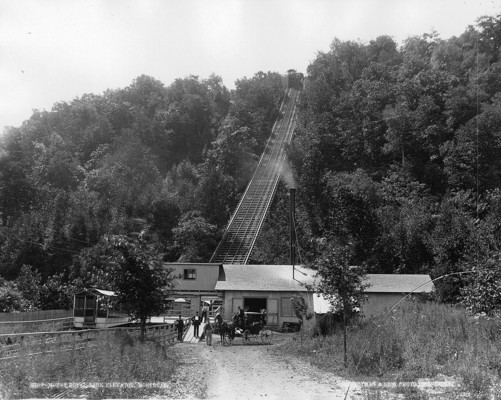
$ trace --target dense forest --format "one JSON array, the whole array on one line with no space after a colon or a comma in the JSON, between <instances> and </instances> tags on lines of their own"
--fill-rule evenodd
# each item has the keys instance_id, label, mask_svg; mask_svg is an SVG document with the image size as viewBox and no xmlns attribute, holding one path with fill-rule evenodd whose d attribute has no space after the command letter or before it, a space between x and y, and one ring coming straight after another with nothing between
<instances>
[{"instance_id":1,"label":"dense forest","mask_svg":"<svg viewBox=\"0 0 501 400\"><path fill-rule=\"evenodd\" d=\"M438 300L465 304L475 311L489 311L501 307L501 296L486 296L501 289L501 150L501 16L482 18L458 37L442 40L434 33L409 38L400 45L385 35L367 43L333 40L329 52L319 52L308 68L299 107L297 128L288 155L298 191L297 228L301 262L314 265L326 241L350 247L350 264L362 266L368 273L429 273L433 278L453 274L436 282ZM67 307L72 291L87 285L107 282L99 261L106 235L145 236L165 261L208 262L256 166L284 95L285 79L278 73L261 73L236 81L234 90L228 90L216 74L203 81L194 76L176 80L169 87L149 76L140 76L126 88L78 98L69 103L56 103L51 111L36 112L19 127L7 129L0 142L0 209L2 220L0 235L0 311ZM281 184L250 261L254 263L288 263L288 213L287 184Z\"/></svg>"},{"instance_id":2,"label":"dense forest","mask_svg":"<svg viewBox=\"0 0 501 400\"><path fill-rule=\"evenodd\" d=\"M205 81L193 76L177 80L167 87L152 77L140 76L128 87L98 95L85 95L68 103L55 104L50 112L36 112L18 128L9 128L2 137L0 165L0 206L2 221L0 259L0 274L4 280L0 295L3 310L66 307L71 300L71 291L92 284L105 284L98 257L103 253L104 237L111 235L144 236L152 243L165 261L208 261L239 198L252 174L276 118L284 92L284 79L279 73L259 73L252 77L239 80L231 93L215 74Z\"/></svg>"}]
</instances>

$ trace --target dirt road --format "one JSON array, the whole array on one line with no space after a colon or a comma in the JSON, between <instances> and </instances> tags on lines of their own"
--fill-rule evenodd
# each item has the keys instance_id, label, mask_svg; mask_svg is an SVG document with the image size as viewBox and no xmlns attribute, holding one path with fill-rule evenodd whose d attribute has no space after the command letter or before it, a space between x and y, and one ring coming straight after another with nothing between
<instances>
[{"instance_id":1,"label":"dirt road","mask_svg":"<svg viewBox=\"0 0 501 400\"><path fill-rule=\"evenodd\" d=\"M263 345L258 343L245 345L237 338L233 346L221 346L217 343L210 347L203 344L178 344L175 351L180 354L184 363L176 378L176 385L172 389L171 395L182 398L232 399L236 400L253 399L274 399L301 400L344 399L349 383L334 375L320 370L306 362L280 355L275 349L275 345ZM363 399L362 393L357 384L353 384L350 388L347 399Z\"/></svg>"}]
</instances>

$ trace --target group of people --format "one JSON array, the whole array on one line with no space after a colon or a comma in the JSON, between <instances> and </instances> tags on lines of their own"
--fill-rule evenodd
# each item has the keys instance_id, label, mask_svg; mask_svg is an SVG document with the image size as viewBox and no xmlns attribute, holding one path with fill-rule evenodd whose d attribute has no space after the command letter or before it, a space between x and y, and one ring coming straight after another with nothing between
<instances>
[{"instance_id":1,"label":"group of people","mask_svg":"<svg viewBox=\"0 0 501 400\"><path fill-rule=\"evenodd\" d=\"M202 306L202 314L200 317L198 310L196 313L191 319L194 329L194 337L201 339L205 338L208 346L212 345L212 336L213 326L209 319L208 314L209 309L207 305ZM180 314L178 319L174 322L177 330L177 337L178 341L183 341L183 336L185 324L181 314ZM205 323L203 330L202 337L200 338L199 330L201 323ZM217 315L216 317L216 323L217 321Z\"/></svg>"},{"instance_id":2,"label":"group of people","mask_svg":"<svg viewBox=\"0 0 501 400\"><path fill-rule=\"evenodd\" d=\"M200 317L198 311L191 318L191 322L194 328L194 337L202 340L205 338L207 345L212 345L212 334L214 327L208 316L209 307L205 304L202 308L202 312ZM178 341L182 341L184 331L185 323L180 314L179 319L175 321L178 334ZM238 306L238 312L234 317L238 326L245 326L245 310ZM214 324L219 326L224 322L220 312L217 312L214 320ZM261 320L263 324L266 324L266 309L260 310L261 316ZM205 323L201 338L199 332L201 323Z\"/></svg>"}]
</instances>

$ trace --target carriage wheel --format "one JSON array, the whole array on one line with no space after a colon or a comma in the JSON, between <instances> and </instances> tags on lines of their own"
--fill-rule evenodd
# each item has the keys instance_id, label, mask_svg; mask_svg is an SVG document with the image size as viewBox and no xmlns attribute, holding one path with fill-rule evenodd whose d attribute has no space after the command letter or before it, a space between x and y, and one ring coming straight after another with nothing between
<instances>
[{"instance_id":1,"label":"carriage wheel","mask_svg":"<svg viewBox=\"0 0 501 400\"><path fill-rule=\"evenodd\" d=\"M247 329L243 332L242 336L245 342L250 342L251 333L249 329Z\"/></svg>"},{"instance_id":2,"label":"carriage wheel","mask_svg":"<svg viewBox=\"0 0 501 400\"><path fill-rule=\"evenodd\" d=\"M267 344L271 343L273 332L269 329L265 329L261 331L261 339L263 343L267 343Z\"/></svg>"}]
</instances>

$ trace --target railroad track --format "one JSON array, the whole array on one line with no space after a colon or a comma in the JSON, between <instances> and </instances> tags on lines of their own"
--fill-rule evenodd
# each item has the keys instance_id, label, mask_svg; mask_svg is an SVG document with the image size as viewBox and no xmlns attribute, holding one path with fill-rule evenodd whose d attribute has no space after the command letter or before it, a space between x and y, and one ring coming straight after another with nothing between
<instances>
[{"instance_id":1,"label":"railroad track","mask_svg":"<svg viewBox=\"0 0 501 400\"><path fill-rule=\"evenodd\" d=\"M296 89L287 88L280 110L280 115L273 127L272 132L253 176L236 210L227 227L222 239L212 257L210 263L239 264L246 264L252 251L256 240L269 208L279 180L286 155L285 147L291 140L295 124L296 110L296 104L299 93Z\"/></svg>"}]
</instances>

